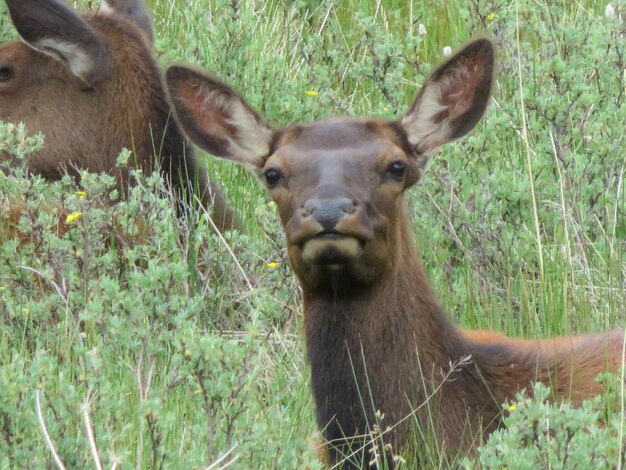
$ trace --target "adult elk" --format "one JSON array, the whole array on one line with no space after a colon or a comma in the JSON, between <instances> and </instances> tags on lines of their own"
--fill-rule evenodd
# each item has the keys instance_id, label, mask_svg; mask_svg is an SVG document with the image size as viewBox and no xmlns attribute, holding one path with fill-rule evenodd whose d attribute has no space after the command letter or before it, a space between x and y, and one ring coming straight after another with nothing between
<instances>
[{"instance_id":1,"label":"adult elk","mask_svg":"<svg viewBox=\"0 0 626 470\"><path fill-rule=\"evenodd\" d=\"M45 148L27 158L27 169L48 179L58 179L66 172L76 176L79 169L108 173L117 177L124 189L130 183L127 169L117 165L117 156L124 147L133 151L132 165L150 173L158 167L174 193L191 203L197 196L205 207L213 206L213 218L219 229L232 228L236 223L236 217L215 185L210 183L204 167L197 162L192 150L171 118L162 83L161 73L151 53L153 32L150 16L142 0L103 0L98 12L79 15L59 0L6 0L13 23L23 40L0 45L0 120L7 122L23 122L30 133L42 133L45 138ZM0 161L11 157L0 151Z\"/></svg>"},{"instance_id":2,"label":"adult elk","mask_svg":"<svg viewBox=\"0 0 626 470\"><path fill-rule=\"evenodd\" d=\"M431 436L444 454L453 457L473 448L499 425L503 403L537 379L552 388L555 398L579 401L603 391L593 378L604 370L616 371L623 361L623 332L535 341L509 338L498 333L463 330L453 325L437 301L418 258L405 213L402 193L420 179L428 162L439 147L468 133L480 121L489 99L494 67L494 51L490 40L476 39L433 72L405 116L397 121L343 118L293 125L276 131L229 86L218 80L182 66L170 67L165 78L177 119L190 138L212 154L248 165L263 179L276 205L287 238L289 259L303 289L306 343L319 425L328 443L331 462L347 468L365 466L371 457L364 437L378 424L384 442L400 453L410 443L420 442L414 428L416 419L424 433ZM394 466L389 452L387 466Z\"/></svg>"}]
</instances>

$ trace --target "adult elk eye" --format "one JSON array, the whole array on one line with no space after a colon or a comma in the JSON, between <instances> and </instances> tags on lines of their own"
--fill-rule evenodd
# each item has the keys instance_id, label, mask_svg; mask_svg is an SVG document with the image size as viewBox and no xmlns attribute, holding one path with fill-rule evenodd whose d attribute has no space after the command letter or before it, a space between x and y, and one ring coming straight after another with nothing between
<instances>
[{"instance_id":1,"label":"adult elk eye","mask_svg":"<svg viewBox=\"0 0 626 470\"><path fill-rule=\"evenodd\" d=\"M11 67L7 66L3 66L1 67L0 68L0 81L5 81L9 79L13 76L13 70Z\"/></svg>"},{"instance_id":2,"label":"adult elk eye","mask_svg":"<svg viewBox=\"0 0 626 470\"><path fill-rule=\"evenodd\" d=\"M399 162L392 162L387 171L392 177L398 180L400 180L404 178L406 173L407 167L405 163L401 162L397 161Z\"/></svg>"},{"instance_id":3,"label":"adult elk eye","mask_svg":"<svg viewBox=\"0 0 626 470\"><path fill-rule=\"evenodd\" d=\"M275 187L279 182L282 178L282 176L280 172L274 169L268 169L264 174L264 176L268 186L271 188Z\"/></svg>"}]
</instances>

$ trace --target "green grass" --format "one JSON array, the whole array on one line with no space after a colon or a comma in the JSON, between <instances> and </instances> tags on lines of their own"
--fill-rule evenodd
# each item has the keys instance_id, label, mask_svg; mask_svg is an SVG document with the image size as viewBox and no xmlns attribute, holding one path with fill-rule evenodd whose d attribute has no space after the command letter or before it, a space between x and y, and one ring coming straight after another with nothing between
<instances>
[{"instance_id":1,"label":"green grass","mask_svg":"<svg viewBox=\"0 0 626 470\"><path fill-rule=\"evenodd\" d=\"M488 115L467 139L445 148L433 162L423 184L407 195L417 247L442 303L463 327L492 329L519 337L538 338L623 327L626 299L624 169L626 165L625 26L623 20L603 18L605 4L595 1L444 1L436 4L394 1L249 1L153 0L156 52L162 64L180 60L212 71L233 85L276 126L334 115L401 117L446 45L456 48L475 35L489 34L498 44L499 70ZM312 445L317 436L302 335L299 291L286 259L282 231L262 188L244 169L207 157L207 162L246 221L250 235L226 237L231 251L202 222L191 232L177 222L167 202L156 197L149 183L119 209L99 209L96 202L108 192L107 180L88 178L89 199L81 200L67 182L54 184L14 177L0 179L1 198L20 198L31 203L32 220L23 220L25 229L36 231L51 218L38 212L42 201L61 201L86 215L64 239L42 232L40 243L25 246L0 238L0 467L40 467L53 465L38 413L67 468L94 465L87 428L91 428L103 466L150 468L206 467L232 448L233 468L300 468L318 465ZM148 243L112 246L104 235L111 226L111 212L143 215L156 228ZM0 28L3 38L14 36L3 5ZM427 35L418 36L418 24L425 24ZM34 397L41 391L39 412Z\"/></svg>"}]
</instances>

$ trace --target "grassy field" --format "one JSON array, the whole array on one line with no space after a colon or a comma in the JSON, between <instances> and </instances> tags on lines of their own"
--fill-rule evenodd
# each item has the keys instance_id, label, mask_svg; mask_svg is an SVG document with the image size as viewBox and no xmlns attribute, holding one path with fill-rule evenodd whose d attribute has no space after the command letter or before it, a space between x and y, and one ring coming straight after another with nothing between
<instances>
[{"instance_id":1,"label":"grassy field","mask_svg":"<svg viewBox=\"0 0 626 470\"><path fill-rule=\"evenodd\" d=\"M474 36L489 35L498 45L498 74L486 118L467 138L444 149L434 160L423 184L408 193L417 247L442 303L462 327L489 328L517 337L540 338L623 327L626 310L626 197L623 192L626 163L626 43L625 2L616 2L618 16L605 18L605 4L595 1L472 0L451 2L356 1L152 0L158 61L183 61L212 71L233 85L276 125L334 115L401 117L447 45L455 49ZM249 234L213 235L204 218L182 225L167 199L160 198L158 177L144 178L128 200L110 209L96 203L110 192L113 183L100 175L84 176L85 196L67 182L51 183L0 173L0 198L24 201L29 207L21 228L36 235L34 243L23 244L0 233L0 468L53 468L52 446L67 468L91 468L97 462L107 468L320 468L312 444L318 437L302 337L299 290L287 262L277 216L259 184L241 168L206 157L210 167L245 220ZM127 236L133 238L132 220L138 214L154 227L147 241L110 243L111 220L128 220ZM55 218L41 207L58 203L84 214L63 238L46 229ZM4 40L15 36L2 3L0 33ZM2 145L26 149L29 143L1 131ZM432 467L457 465L432 459ZM98 2L84 0L80 6L96 8ZM618 466L618 454L606 466Z\"/></svg>"}]
</instances>

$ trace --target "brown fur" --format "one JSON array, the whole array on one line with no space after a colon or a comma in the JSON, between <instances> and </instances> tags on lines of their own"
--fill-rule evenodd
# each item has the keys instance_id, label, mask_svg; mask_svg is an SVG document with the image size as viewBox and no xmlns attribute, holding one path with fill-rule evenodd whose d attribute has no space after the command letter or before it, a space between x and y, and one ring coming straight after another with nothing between
<instances>
[{"instance_id":1,"label":"brown fur","mask_svg":"<svg viewBox=\"0 0 626 470\"><path fill-rule=\"evenodd\" d=\"M48 205L37 207L35 211L30 211L26 203L20 202L13 202L9 203L0 201L0 243L5 239L13 239L23 244L28 243L38 245L41 241L42 232L53 233L58 237L62 237L77 224L67 224L68 217L73 213L68 209L60 206ZM146 243L151 234L150 227L144 217L133 217L132 235L124 226L117 214L113 214L113 217L109 225L106 239L107 243L113 243L118 246L128 245L133 246L142 243ZM24 217L31 217L34 221L41 213L52 215L54 221L52 225L44 227L40 226L37 230L22 231L19 227L20 220Z\"/></svg>"},{"instance_id":2,"label":"brown fur","mask_svg":"<svg viewBox=\"0 0 626 470\"><path fill-rule=\"evenodd\" d=\"M29 207L24 203L11 203L11 204L0 202L0 241L4 238L11 239L15 239L25 243L29 242L35 244L40 242L39 235L32 233L24 233L18 229L20 218L27 213ZM59 207L47 207L43 208L39 207L37 211L42 211L48 214L53 213L56 221L55 226L45 228L61 236L67 232L68 228L65 222L69 212Z\"/></svg>"},{"instance_id":3,"label":"brown fur","mask_svg":"<svg viewBox=\"0 0 626 470\"><path fill-rule=\"evenodd\" d=\"M173 106L182 127L210 152L219 141L221 156L250 165L265 182L276 205L286 236L289 259L303 289L305 334L318 422L329 445L330 462L346 468L365 468L371 456L367 433L383 430L382 440L398 452L406 452L418 420L422 432L450 459L473 449L500 425L502 405L537 379L552 388L556 399L570 399L576 404L603 391L594 378L603 371L616 371L623 362L624 331L540 341L511 339L499 333L463 330L455 326L440 306L417 255L404 207L403 192L418 181L429 159L440 145L466 134L479 120L486 108L493 72L494 52L490 41L483 39L472 42L432 73L407 114L397 122L343 118L300 124L274 131L255 111L243 118L232 110L242 110L241 98L232 89L220 94L225 85L212 77L199 78L197 72L178 66L167 70L167 81ZM205 114L212 115L217 107L222 114L232 113L230 123L238 125L236 130L203 126ZM237 137L244 132L257 138L259 146L246 152ZM266 156L253 149L270 148ZM391 452L386 464L392 468Z\"/></svg>"},{"instance_id":4,"label":"brown fur","mask_svg":"<svg viewBox=\"0 0 626 470\"><path fill-rule=\"evenodd\" d=\"M214 202L213 217L219 229L226 229L238 225L235 215L225 201L216 185L209 182L204 168L197 163L193 153L170 118L170 109L163 90L160 71L150 51L151 30L145 31L128 18L116 13L87 13L81 18L106 46L108 58L93 85L84 83L68 69L65 63L39 51L22 41L0 45L0 69L8 67L13 75L10 80L0 82L0 120L7 122L23 122L30 133L43 133L45 140L44 148L27 158L28 170L50 179L58 179L66 172L76 177L78 169L107 173L116 177L124 188L131 184L126 168L117 167L116 160L123 147L134 152L130 165L149 173L160 167L163 175L180 196L190 199L197 195L206 208ZM146 13L139 19L143 22L150 20ZM120 9L127 2L115 0ZM0 153L0 158L7 159L8 155ZM143 10L141 2L133 2ZM55 2L50 2L51 8L55 8Z\"/></svg>"}]
</instances>

